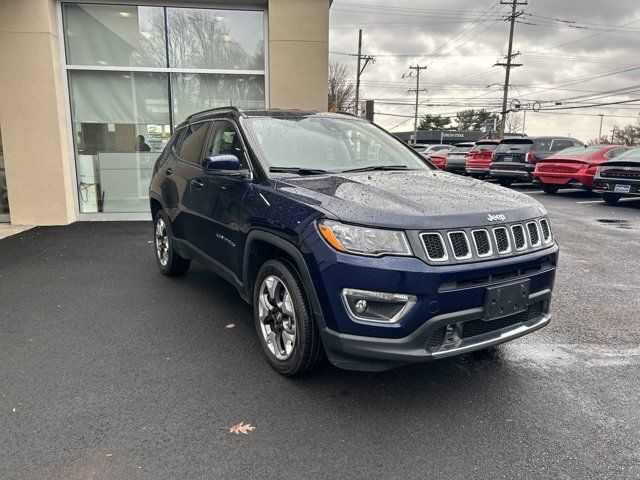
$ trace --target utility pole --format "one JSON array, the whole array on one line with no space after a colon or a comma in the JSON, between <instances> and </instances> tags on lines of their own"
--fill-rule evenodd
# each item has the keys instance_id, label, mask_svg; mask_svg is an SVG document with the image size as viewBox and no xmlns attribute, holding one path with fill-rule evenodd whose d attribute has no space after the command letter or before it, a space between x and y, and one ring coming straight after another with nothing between
<instances>
[{"instance_id":1,"label":"utility pole","mask_svg":"<svg viewBox=\"0 0 640 480\"><path fill-rule=\"evenodd\" d=\"M504 138L507 111L508 95L509 90L510 72L512 68L522 66L522 64L518 64L512 63L512 59L521 53L513 53L513 42L514 30L516 19L522 15L523 11L517 12L516 10L518 6L527 5L527 1L522 2L518 2L518 0L510 0L508 1L500 1L501 5L511 5L511 15L506 18L510 20L510 29L508 47L508 52L506 58L506 63L497 63L493 66L501 66L505 67L505 80L503 88L503 99L500 128L500 138Z\"/></svg>"},{"instance_id":2,"label":"utility pole","mask_svg":"<svg viewBox=\"0 0 640 480\"><path fill-rule=\"evenodd\" d=\"M525 109L524 108L523 115L523 121L522 132L523 136L525 134L526 118L526 114L527 110Z\"/></svg>"},{"instance_id":3,"label":"utility pole","mask_svg":"<svg viewBox=\"0 0 640 480\"><path fill-rule=\"evenodd\" d=\"M355 93L355 97L354 114L360 117L359 104L360 78L365 69L369 62L374 62L374 57L369 55L362 55L362 29L360 29L359 33L357 63L356 90ZM362 61L364 61L364 65L362 65Z\"/></svg>"},{"instance_id":4,"label":"utility pole","mask_svg":"<svg viewBox=\"0 0 640 480\"><path fill-rule=\"evenodd\" d=\"M415 105L414 128L414 144L418 143L417 142L417 130L418 116L419 94L421 92L426 92L426 89L420 89L420 72L428 68L425 66L415 65L417 66L409 66L410 70L416 70L416 89L410 89L409 92L411 93L415 92Z\"/></svg>"},{"instance_id":5,"label":"utility pole","mask_svg":"<svg viewBox=\"0 0 640 480\"><path fill-rule=\"evenodd\" d=\"M598 137L598 143L600 143L600 139L602 138L602 132L603 120L604 114L599 114L600 118L599 132Z\"/></svg>"}]
</instances>

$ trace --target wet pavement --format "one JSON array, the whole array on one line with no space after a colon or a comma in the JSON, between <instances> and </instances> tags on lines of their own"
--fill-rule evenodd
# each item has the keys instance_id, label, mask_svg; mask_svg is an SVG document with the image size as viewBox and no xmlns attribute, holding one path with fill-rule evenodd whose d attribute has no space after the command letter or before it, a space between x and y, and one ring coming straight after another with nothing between
<instances>
[{"instance_id":1,"label":"wet pavement","mask_svg":"<svg viewBox=\"0 0 640 480\"><path fill-rule=\"evenodd\" d=\"M37 228L0 241L0 479L83 479L376 478L640 479L640 274L640 200L610 207L584 192L563 192L552 197L529 187L516 187L546 204L561 251L551 324L536 333L488 351L382 373L355 373L328 367L310 378L286 379L273 372L262 359L249 310L231 286L197 265L182 279L169 279L156 272L149 223L86 223L63 227ZM231 435L226 429L242 420L257 427L247 435Z\"/></svg>"}]
</instances>

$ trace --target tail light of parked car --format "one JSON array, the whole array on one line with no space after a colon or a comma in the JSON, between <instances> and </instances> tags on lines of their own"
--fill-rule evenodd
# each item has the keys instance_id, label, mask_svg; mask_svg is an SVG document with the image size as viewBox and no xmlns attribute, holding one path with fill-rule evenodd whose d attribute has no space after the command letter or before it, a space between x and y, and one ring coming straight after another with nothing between
<instances>
[{"instance_id":1,"label":"tail light of parked car","mask_svg":"<svg viewBox=\"0 0 640 480\"><path fill-rule=\"evenodd\" d=\"M529 163L535 163L536 153L538 152L533 151L529 151L531 152L527 152L526 157L526 162Z\"/></svg>"}]
</instances>

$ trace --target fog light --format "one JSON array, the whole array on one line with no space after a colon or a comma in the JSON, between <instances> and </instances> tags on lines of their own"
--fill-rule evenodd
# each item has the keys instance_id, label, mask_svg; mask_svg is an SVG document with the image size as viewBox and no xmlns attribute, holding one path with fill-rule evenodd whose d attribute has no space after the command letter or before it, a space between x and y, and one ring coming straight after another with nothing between
<instances>
[{"instance_id":1,"label":"fog light","mask_svg":"<svg viewBox=\"0 0 640 480\"><path fill-rule=\"evenodd\" d=\"M355 312L359 314L360 314L364 313L367 307L367 302L368 301L361 299L355 302Z\"/></svg>"},{"instance_id":2,"label":"fog light","mask_svg":"<svg viewBox=\"0 0 640 480\"><path fill-rule=\"evenodd\" d=\"M416 304L416 297L411 295L380 292L351 289L342 289L342 296L346 307L351 316L359 320L363 320L388 323L396 323Z\"/></svg>"}]
</instances>

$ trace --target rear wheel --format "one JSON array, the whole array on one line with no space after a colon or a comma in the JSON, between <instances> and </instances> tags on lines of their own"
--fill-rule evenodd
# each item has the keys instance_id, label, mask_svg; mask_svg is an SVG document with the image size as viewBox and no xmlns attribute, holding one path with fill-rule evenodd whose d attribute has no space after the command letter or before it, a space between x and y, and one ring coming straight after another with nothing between
<instances>
[{"instance_id":1,"label":"rear wheel","mask_svg":"<svg viewBox=\"0 0 640 480\"><path fill-rule=\"evenodd\" d=\"M603 196L603 200L609 205L613 205L612 206L617 204L621 197L621 195L608 193L603 193L602 198Z\"/></svg>"},{"instance_id":2,"label":"rear wheel","mask_svg":"<svg viewBox=\"0 0 640 480\"><path fill-rule=\"evenodd\" d=\"M164 275L173 276L179 276L184 274L189 268L190 264L190 260L183 258L175 251L174 242L169 219L163 210L159 210L156 215L154 222L154 243L156 254L156 260L160 270Z\"/></svg>"},{"instance_id":3,"label":"rear wheel","mask_svg":"<svg viewBox=\"0 0 640 480\"><path fill-rule=\"evenodd\" d=\"M549 194L553 194L557 193L559 189L559 185L548 184L544 184L543 182L542 186L542 190L546 193Z\"/></svg>"},{"instance_id":4,"label":"rear wheel","mask_svg":"<svg viewBox=\"0 0 640 480\"><path fill-rule=\"evenodd\" d=\"M509 178L498 178L498 182L501 186L505 187L509 187L513 182L513 179Z\"/></svg>"},{"instance_id":5,"label":"rear wheel","mask_svg":"<svg viewBox=\"0 0 640 480\"><path fill-rule=\"evenodd\" d=\"M259 270L254 287L254 316L257 333L264 353L272 368L284 375L291 376L297 375L315 370L323 364L325 356L318 328L313 318L307 297L295 268L285 260L268 260Z\"/></svg>"}]
</instances>

